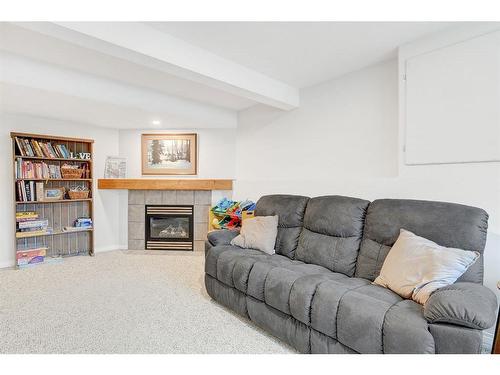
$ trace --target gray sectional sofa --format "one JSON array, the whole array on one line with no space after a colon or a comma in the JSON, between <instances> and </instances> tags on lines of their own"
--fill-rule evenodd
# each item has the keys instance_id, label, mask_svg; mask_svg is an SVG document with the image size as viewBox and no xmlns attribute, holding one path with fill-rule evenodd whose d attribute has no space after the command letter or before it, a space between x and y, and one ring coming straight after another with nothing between
<instances>
[{"instance_id":1,"label":"gray sectional sofa","mask_svg":"<svg viewBox=\"0 0 500 375\"><path fill-rule=\"evenodd\" d=\"M483 285L483 254L487 233L488 214L481 209L457 204L425 201L384 199L371 202L361 199L339 196L309 197L286 195L263 196L257 203L256 216L279 215L279 226L274 255L269 255L253 249L243 249L229 244L237 232L223 230L209 233L207 242L205 272L205 283L208 294L216 301L242 315L303 353L477 353L481 351L482 331L495 323L497 304L496 296ZM479 251L482 257L454 284L436 291L423 306L411 300L406 300L389 290L371 283L379 273L384 260L398 236L401 227L444 246Z\"/></svg>"}]
</instances>

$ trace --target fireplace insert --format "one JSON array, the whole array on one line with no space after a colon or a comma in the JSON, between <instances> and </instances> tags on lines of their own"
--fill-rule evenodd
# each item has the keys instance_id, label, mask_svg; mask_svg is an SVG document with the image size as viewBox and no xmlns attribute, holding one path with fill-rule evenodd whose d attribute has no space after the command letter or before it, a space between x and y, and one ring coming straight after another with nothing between
<instances>
[{"instance_id":1,"label":"fireplace insert","mask_svg":"<svg viewBox=\"0 0 500 375\"><path fill-rule=\"evenodd\" d=\"M152 250L181 250L194 251L193 241L194 239L193 226L193 205L146 205L145 214L145 249Z\"/></svg>"}]
</instances>

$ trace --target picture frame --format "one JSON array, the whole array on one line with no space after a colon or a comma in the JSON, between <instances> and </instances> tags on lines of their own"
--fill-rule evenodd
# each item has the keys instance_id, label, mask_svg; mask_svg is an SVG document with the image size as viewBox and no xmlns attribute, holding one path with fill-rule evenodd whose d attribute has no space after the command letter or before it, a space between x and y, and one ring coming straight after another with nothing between
<instances>
[{"instance_id":1,"label":"picture frame","mask_svg":"<svg viewBox=\"0 0 500 375\"><path fill-rule=\"evenodd\" d=\"M105 165L104 178L119 178L121 179L126 178L127 170L127 158L114 156L108 156L106 159Z\"/></svg>"},{"instance_id":2,"label":"picture frame","mask_svg":"<svg viewBox=\"0 0 500 375\"><path fill-rule=\"evenodd\" d=\"M197 133L171 133L169 134L141 134L141 141L142 165L142 175L197 175Z\"/></svg>"},{"instance_id":3,"label":"picture frame","mask_svg":"<svg viewBox=\"0 0 500 375\"><path fill-rule=\"evenodd\" d=\"M43 200L46 201L62 200L65 196L65 189L64 187L61 187L57 188L45 188L44 191L44 195Z\"/></svg>"}]
</instances>

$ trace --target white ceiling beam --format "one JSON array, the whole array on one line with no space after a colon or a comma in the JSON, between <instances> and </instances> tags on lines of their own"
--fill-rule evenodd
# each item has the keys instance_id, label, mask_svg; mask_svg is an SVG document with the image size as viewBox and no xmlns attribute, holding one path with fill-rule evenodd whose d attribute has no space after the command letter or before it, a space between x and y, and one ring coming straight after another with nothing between
<instances>
[{"instance_id":1,"label":"white ceiling beam","mask_svg":"<svg viewBox=\"0 0 500 375\"><path fill-rule=\"evenodd\" d=\"M137 63L215 88L264 104L285 110L293 109L299 107L299 90L284 83L269 77L176 38L142 23L130 22L115 23L111 22L59 22L57 23L17 23L17 25L74 43L89 48Z\"/></svg>"},{"instance_id":2,"label":"white ceiling beam","mask_svg":"<svg viewBox=\"0 0 500 375\"><path fill-rule=\"evenodd\" d=\"M141 127L149 127L152 118L163 120L163 125L179 128L190 127L237 128L237 115L234 111L185 99L130 85L58 67L4 52L0 52L0 83L22 87L27 87L69 97L82 99L116 107L124 107L134 109L148 115L143 117Z\"/></svg>"}]
</instances>

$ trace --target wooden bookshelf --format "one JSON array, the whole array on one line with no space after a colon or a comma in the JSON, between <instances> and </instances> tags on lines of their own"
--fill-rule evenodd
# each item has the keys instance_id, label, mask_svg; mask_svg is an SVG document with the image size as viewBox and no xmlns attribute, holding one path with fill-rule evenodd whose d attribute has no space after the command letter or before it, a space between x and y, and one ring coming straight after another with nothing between
<instances>
[{"instance_id":1,"label":"wooden bookshelf","mask_svg":"<svg viewBox=\"0 0 500 375\"><path fill-rule=\"evenodd\" d=\"M61 137L49 135L13 132L11 135L13 168L14 202L15 212L36 211L40 219L47 219L52 229L51 233L36 234L21 238L15 238L15 250L42 247L48 247L47 256L70 256L78 254L94 255L94 241L93 228L87 228L80 230L63 231L63 227L71 227L76 219L80 217L91 217L94 226L93 207L93 189L94 185L93 170L93 139ZM35 201L27 201L20 199L18 192L18 184L29 183L43 183L44 190L51 188L69 188L80 186L88 188L90 193L88 198L76 199L69 199L67 192L63 199L52 200L36 197ZM28 161L32 163L43 163L59 168L65 164L76 164L85 169L85 174L80 178L38 178L26 177L18 174L17 162ZM20 139L34 140L37 145L31 147L35 155L26 154L26 147L22 144L22 150L15 138ZM34 148L41 143L49 143L53 146L47 153L45 148L42 156L37 155L39 150ZM67 153L62 153L58 148L54 154L55 145L64 145L66 151L72 152L75 157L60 157L69 155ZM90 159L85 159L85 155L79 158L79 153L90 153ZM14 216L15 228L16 232L19 230Z\"/></svg>"}]
</instances>

